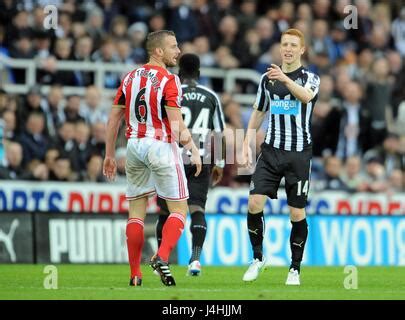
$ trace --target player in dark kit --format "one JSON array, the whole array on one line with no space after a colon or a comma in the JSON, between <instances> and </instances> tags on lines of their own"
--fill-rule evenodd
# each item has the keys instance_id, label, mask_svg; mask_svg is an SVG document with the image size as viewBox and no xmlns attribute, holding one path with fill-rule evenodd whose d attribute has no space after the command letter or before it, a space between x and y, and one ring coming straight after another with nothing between
<instances>
[{"instance_id":1,"label":"player in dark kit","mask_svg":"<svg viewBox=\"0 0 405 320\"><path fill-rule=\"evenodd\" d=\"M312 153L312 143L310 130L312 113L318 94L320 81L318 76L310 72L301 65L301 57L305 50L305 41L302 32L296 29L289 29L282 33L280 50L282 61L282 67L273 64L261 78L253 111L248 126L248 131L244 143L244 161L246 166L251 166L253 162L251 148L251 144L256 136L250 132L260 127L267 112L269 112L269 122L266 136L251 180L248 207L247 223L250 241L252 246L254 259L243 277L243 281L252 281L257 279L260 271L265 265L265 258L263 254L263 246L264 224L263 209L267 198L276 199L281 179L285 177L285 187L292 226L290 241L290 246L292 255L286 285L300 285L300 267L308 234L305 210L310 180L310 172Z\"/></svg>"},{"instance_id":2,"label":"player in dark kit","mask_svg":"<svg viewBox=\"0 0 405 320\"><path fill-rule=\"evenodd\" d=\"M225 127L224 116L219 98L213 91L204 86L198 84L197 81L200 75L200 62L199 57L193 54L184 54L179 61L179 76L182 83L183 98L182 99L182 111L185 123L191 132L193 139L197 146L200 145L200 154L203 162L202 171L198 177L194 176L195 168L186 161L189 156L183 151L183 158L190 196L188 200L189 211L191 215L191 222L190 229L192 237L192 251L187 272L187 275L197 276L201 274L200 256L205 238L207 227L205 216L205 207L209 185L212 175L212 182L215 186L222 178L225 161L223 152L216 157L215 164L211 171L211 136L212 130L221 137ZM161 198L158 198L158 204L161 210L156 227L156 235L159 246L162 236L162 228L168 216L168 212L166 204Z\"/></svg>"}]
</instances>

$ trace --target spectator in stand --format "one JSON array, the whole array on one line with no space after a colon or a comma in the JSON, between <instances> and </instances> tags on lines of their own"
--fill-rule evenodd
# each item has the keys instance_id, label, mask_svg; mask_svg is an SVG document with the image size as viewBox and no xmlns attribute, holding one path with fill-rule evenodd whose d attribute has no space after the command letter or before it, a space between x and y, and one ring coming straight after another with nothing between
<instances>
[{"instance_id":1,"label":"spectator in stand","mask_svg":"<svg viewBox=\"0 0 405 320\"><path fill-rule=\"evenodd\" d=\"M395 133L388 133L385 138L382 145L376 146L375 148L371 149L364 154L364 158L367 163L371 159L377 159L383 164L386 171L387 176L389 176L393 170L398 169L404 171L405 169L405 164L403 155L401 155L400 146L400 136Z\"/></svg>"},{"instance_id":2,"label":"spectator in stand","mask_svg":"<svg viewBox=\"0 0 405 320\"><path fill-rule=\"evenodd\" d=\"M98 154L92 154L88 159L86 170L82 178L82 181L91 182L105 182L104 176L103 176L102 172L103 162L103 158Z\"/></svg>"},{"instance_id":3,"label":"spectator in stand","mask_svg":"<svg viewBox=\"0 0 405 320\"><path fill-rule=\"evenodd\" d=\"M30 25L30 19L31 15L28 11L24 10L20 10L20 8L16 9L16 10L12 16L10 16L12 20L11 23L3 24L7 27L5 34L5 42L8 47L11 48L16 39L17 39L23 35L27 37L31 37L33 31ZM1 21L5 21L9 18L4 19L0 20Z\"/></svg>"},{"instance_id":4,"label":"spectator in stand","mask_svg":"<svg viewBox=\"0 0 405 320\"><path fill-rule=\"evenodd\" d=\"M164 30L166 27L166 20L164 16L161 12L155 12L150 18L148 23L149 31L152 32L160 30Z\"/></svg>"},{"instance_id":5,"label":"spectator in stand","mask_svg":"<svg viewBox=\"0 0 405 320\"><path fill-rule=\"evenodd\" d=\"M380 146L386 135L389 123L387 119L392 118L392 110L390 104L390 100L392 88L392 85L389 80L389 67L387 59L382 57L375 60L372 65L371 72L366 88L365 101L365 106L368 110L371 117L370 137L372 146Z\"/></svg>"},{"instance_id":6,"label":"spectator in stand","mask_svg":"<svg viewBox=\"0 0 405 320\"><path fill-rule=\"evenodd\" d=\"M255 70L259 72L260 73L265 73L268 67L269 68L272 64L281 65L280 44L276 43L271 46L269 50L259 57L257 64L254 66Z\"/></svg>"},{"instance_id":7,"label":"spectator in stand","mask_svg":"<svg viewBox=\"0 0 405 320\"><path fill-rule=\"evenodd\" d=\"M91 125L97 122L107 123L108 117L108 107L106 103L102 99L102 94L99 88L95 86L90 86L86 88L85 96L85 100L83 106L82 106L84 117L87 123Z\"/></svg>"},{"instance_id":8,"label":"spectator in stand","mask_svg":"<svg viewBox=\"0 0 405 320\"><path fill-rule=\"evenodd\" d=\"M191 7L182 0L169 0L168 17L168 28L174 32L175 32L177 40L180 44L184 42L193 41L198 34L198 27L195 15Z\"/></svg>"},{"instance_id":9,"label":"spectator in stand","mask_svg":"<svg viewBox=\"0 0 405 320\"><path fill-rule=\"evenodd\" d=\"M91 37L87 36L80 38L76 41L73 53L73 60L78 61L91 61L91 55L93 48L93 41ZM94 76L91 71L82 71L78 70L74 71L75 77L75 86L87 86L92 84Z\"/></svg>"},{"instance_id":10,"label":"spectator in stand","mask_svg":"<svg viewBox=\"0 0 405 320\"><path fill-rule=\"evenodd\" d=\"M132 58L131 47L130 41L127 37L118 38L115 42L117 57L119 63L123 63L125 64L132 65L134 62Z\"/></svg>"},{"instance_id":11,"label":"spectator in stand","mask_svg":"<svg viewBox=\"0 0 405 320\"><path fill-rule=\"evenodd\" d=\"M367 184L367 192L372 192L376 193L383 192L387 191L389 186L386 177L386 172L382 160L376 157L372 157L367 160L366 165L366 174L365 181Z\"/></svg>"},{"instance_id":12,"label":"spectator in stand","mask_svg":"<svg viewBox=\"0 0 405 320\"><path fill-rule=\"evenodd\" d=\"M324 165L325 171L323 176L314 186L315 190L321 191L325 190L342 191L347 191L345 192L351 191L349 188L340 177L342 169L342 163L341 159L335 156L328 156L324 161Z\"/></svg>"},{"instance_id":13,"label":"spectator in stand","mask_svg":"<svg viewBox=\"0 0 405 320\"><path fill-rule=\"evenodd\" d=\"M34 159L43 160L49 143L48 139L45 134L45 121L44 114L39 112L31 112L28 117L23 133L20 135L19 140L23 148L23 164L25 165Z\"/></svg>"},{"instance_id":14,"label":"spectator in stand","mask_svg":"<svg viewBox=\"0 0 405 320\"><path fill-rule=\"evenodd\" d=\"M147 56L146 51L144 46L148 30L148 28L146 24L142 22L137 22L132 24L128 30L128 36L130 40L131 46L132 47L131 58L135 64L141 64L147 62Z\"/></svg>"},{"instance_id":15,"label":"spectator in stand","mask_svg":"<svg viewBox=\"0 0 405 320\"><path fill-rule=\"evenodd\" d=\"M72 43L71 39L67 38L60 38L56 41L55 48L55 58L60 61L61 60L72 60L72 53L71 49L72 47ZM76 77L74 72L69 70L64 71L60 70L55 70L52 73L52 83L58 84L66 86L74 86L77 82Z\"/></svg>"},{"instance_id":16,"label":"spectator in stand","mask_svg":"<svg viewBox=\"0 0 405 320\"><path fill-rule=\"evenodd\" d=\"M57 37L60 38L65 38L65 37L69 38L73 38L72 29L72 14L66 11L60 11L58 17L58 27L55 32Z\"/></svg>"},{"instance_id":17,"label":"spectator in stand","mask_svg":"<svg viewBox=\"0 0 405 320\"><path fill-rule=\"evenodd\" d=\"M241 35L239 31L239 27L235 16L227 15L220 20L220 23L218 28L219 32L219 46L222 47L226 46L230 50L232 55L238 60L238 65L241 67L248 67L249 57L246 53L248 52L248 48L246 43L244 39Z\"/></svg>"},{"instance_id":18,"label":"spectator in stand","mask_svg":"<svg viewBox=\"0 0 405 320\"><path fill-rule=\"evenodd\" d=\"M93 150L93 152L104 156L105 142L106 131L106 127L105 123L99 122L95 122L91 127L91 137L92 135L91 142L90 140Z\"/></svg>"},{"instance_id":19,"label":"spectator in stand","mask_svg":"<svg viewBox=\"0 0 405 320\"><path fill-rule=\"evenodd\" d=\"M78 179L77 180L78 175L72 170L71 166L71 162L69 158L65 155L62 154L56 159L52 169L50 173L49 177L51 181L70 182L77 181Z\"/></svg>"},{"instance_id":20,"label":"spectator in stand","mask_svg":"<svg viewBox=\"0 0 405 320\"><path fill-rule=\"evenodd\" d=\"M319 99L316 107L313 111L312 120L311 132L313 143L313 153L314 157L322 157L325 149L324 142L325 119L327 118L332 108L330 100L323 100Z\"/></svg>"},{"instance_id":21,"label":"spectator in stand","mask_svg":"<svg viewBox=\"0 0 405 320\"><path fill-rule=\"evenodd\" d=\"M87 35L87 32L85 24L81 22L76 21L72 23L72 37L73 39L77 39L79 38Z\"/></svg>"},{"instance_id":22,"label":"spectator in stand","mask_svg":"<svg viewBox=\"0 0 405 320\"><path fill-rule=\"evenodd\" d=\"M261 53L260 43L260 39L259 35L256 30L252 28L246 31L244 41L246 42L248 50L246 53L247 59L246 57L246 62L247 66L251 67L254 66L262 52Z\"/></svg>"},{"instance_id":23,"label":"spectator in stand","mask_svg":"<svg viewBox=\"0 0 405 320\"><path fill-rule=\"evenodd\" d=\"M369 16L370 12L370 7L371 5L369 0L355 0L354 5L356 6L358 15L357 28L350 29L350 38L356 42L359 49L362 49L368 46L370 42L370 38L373 28L373 22Z\"/></svg>"},{"instance_id":24,"label":"spectator in stand","mask_svg":"<svg viewBox=\"0 0 405 320\"><path fill-rule=\"evenodd\" d=\"M206 36L208 39L211 47L216 46L217 42L217 33L216 26L217 26L214 22L214 18L212 12L213 7L208 3L208 0L197 0L193 2L193 6L194 12L199 30L198 35L201 36Z\"/></svg>"},{"instance_id":25,"label":"spectator in stand","mask_svg":"<svg viewBox=\"0 0 405 320\"><path fill-rule=\"evenodd\" d=\"M104 38L106 33L103 29L104 17L103 11L98 7L91 8L93 9L87 11L86 22L86 28L87 32L93 41L93 44L95 48L99 48L101 44L102 39Z\"/></svg>"},{"instance_id":26,"label":"spectator in stand","mask_svg":"<svg viewBox=\"0 0 405 320\"><path fill-rule=\"evenodd\" d=\"M239 27L240 25L241 32L245 34L246 36L246 31L255 27L255 24L258 18L257 13L256 15L257 9L257 4L256 0L242 0L241 4L240 5L240 12L237 16Z\"/></svg>"},{"instance_id":27,"label":"spectator in stand","mask_svg":"<svg viewBox=\"0 0 405 320\"><path fill-rule=\"evenodd\" d=\"M324 128L323 132L325 148L343 160L350 156L360 154L358 153L368 151L370 142L369 137L370 117L366 109L361 105L362 91L359 83L351 81L346 84L343 94L344 100L341 107L333 107L327 116L324 122Z\"/></svg>"},{"instance_id":28,"label":"spectator in stand","mask_svg":"<svg viewBox=\"0 0 405 320\"><path fill-rule=\"evenodd\" d=\"M103 63L115 63L119 62L119 58L117 54L115 45L114 41L112 37L108 36L109 37L104 38L101 45L100 49L95 52L92 56L92 60L96 62ZM115 88L119 87L120 83L119 73L115 72L105 72L104 85L107 88Z\"/></svg>"},{"instance_id":29,"label":"spectator in stand","mask_svg":"<svg viewBox=\"0 0 405 320\"><path fill-rule=\"evenodd\" d=\"M92 146L90 142L90 129L89 125L82 121L76 123L75 128L75 145L74 150L75 158L71 160L73 170L77 172L81 172L86 170L87 163L92 153Z\"/></svg>"},{"instance_id":30,"label":"spectator in stand","mask_svg":"<svg viewBox=\"0 0 405 320\"><path fill-rule=\"evenodd\" d=\"M33 45L31 41L30 34L26 32L21 31L13 40L14 46L10 48L10 57L18 59L32 59L35 57L35 53ZM21 84L26 82L25 74L25 69L13 68L12 70L14 79L17 84Z\"/></svg>"},{"instance_id":31,"label":"spectator in stand","mask_svg":"<svg viewBox=\"0 0 405 320\"><path fill-rule=\"evenodd\" d=\"M387 54L387 58L389 62L390 72L390 81L392 84L392 93L390 98L391 102L390 103L392 107L393 115L394 120L396 120L398 116L399 110L399 106L401 102L405 100L405 90L402 89L405 87L405 66L399 53L395 51L389 51Z\"/></svg>"},{"instance_id":32,"label":"spectator in stand","mask_svg":"<svg viewBox=\"0 0 405 320\"><path fill-rule=\"evenodd\" d=\"M57 137L55 145L59 148L61 152L59 153L65 153L74 156L73 153L74 147L75 127L75 123L70 121L67 121L62 123L58 130L58 137Z\"/></svg>"},{"instance_id":33,"label":"spectator in stand","mask_svg":"<svg viewBox=\"0 0 405 320\"><path fill-rule=\"evenodd\" d=\"M2 164L0 162L0 179L6 180L25 179L26 175L23 168L22 164L23 156L23 151L22 147L19 143L15 142L10 142L5 144L5 157Z\"/></svg>"},{"instance_id":34,"label":"spectator in stand","mask_svg":"<svg viewBox=\"0 0 405 320\"><path fill-rule=\"evenodd\" d=\"M28 163L26 167L27 167L26 173L26 180L45 181L49 180L49 172L48 167L44 163L37 159L34 159Z\"/></svg>"},{"instance_id":35,"label":"spectator in stand","mask_svg":"<svg viewBox=\"0 0 405 320\"><path fill-rule=\"evenodd\" d=\"M124 16L120 15L116 15L113 19L110 26L110 36L115 39L119 39L125 37L128 29L128 19Z\"/></svg>"},{"instance_id":36,"label":"spectator in stand","mask_svg":"<svg viewBox=\"0 0 405 320\"><path fill-rule=\"evenodd\" d=\"M83 114L84 111L80 109L81 103L81 98L79 95L73 94L74 95L70 95L67 99L67 102L65 106L64 111L65 120L68 121L73 122L84 121L85 119L84 115Z\"/></svg>"},{"instance_id":37,"label":"spectator in stand","mask_svg":"<svg viewBox=\"0 0 405 320\"><path fill-rule=\"evenodd\" d=\"M357 63L353 71L353 77L358 81L362 81L366 80L369 76L372 64L375 58L372 50L368 48L364 48L358 53L357 58Z\"/></svg>"},{"instance_id":38,"label":"spectator in stand","mask_svg":"<svg viewBox=\"0 0 405 320\"><path fill-rule=\"evenodd\" d=\"M109 30L112 22L115 16L119 15L119 5L117 1L109 0L97 0L96 2L102 11L104 16L104 22L103 27L105 31Z\"/></svg>"},{"instance_id":39,"label":"spectator in stand","mask_svg":"<svg viewBox=\"0 0 405 320\"><path fill-rule=\"evenodd\" d=\"M394 41L395 47L402 57L405 58L405 36L404 32L405 28L405 7L402 7L401 12L400 10L400 15L393 21L391 31L392 29L392 34Z\"/></svg>"},{"instance_id":40,"label":"spectator in stand","mask_svg":"<svg viewBox=\"0 0 405 320\"><path fill-rule=\"evenodd\" d=\"M405 192L405 175L403 171L398 169L394 169L391 173L388 178L388 184L389 184L388 188L388 192L391 194L400 193Z\"/></svg>"},{"instance_id":41,"label":"spectator in stand","mask_svg":"<svg viewBox=\"0 0 405 320\"><path fill-rule=\"evenodd\" d=\"M315 0L314 2L313 0L312 6L313 14L315 19L326 19L326 21L329 17L332 9L331 6L332 4L330 0Z\"/></svg>"},{"instance_id":42,"label":"spectator in stand","mask_svg":"<svg viewBox=\"0 0 405 320\"><path fill-rule=\"evenodd\" d=\"M260 44L261 52L263 53L270 49L270 47L276 43L278 43L277 39L278 35L275 31L273 22L267 18L263 17L258 19L256 23L255 28L259 35L260 39Z\"/></svg>"},{"instance_id":43,"label":"spectator in stand","mask_svg":"<svg viewBox=\"0 0 405 320\"><path fill-rule=\"evenodd\" d=\"M3 135L5 140L13 141L17 140L17 120L15 112L6 109L2 114L1 117L4 121L5 126L4 127L4 131Z\"/></svg>"},{"instance_id":44,"label":"spectator in stand","mask_svg":"<svg viewBox=\"0 0 405 320\"><path fill-rule=\"evenodd\" d=\"M42 103L45 114L47 127L47 131L50 137L54 139L57 135L57 129L62 123L65 119L65 115L63 111L64 107L63 106L63 101L64 97L61 85L54 85L50 87L48 94L46 98Z\"/></svg>"},{"instance_id":45,"label":"spectator in stand","mask_svg":"<svg viewBox=\"0 0 405 320\"><path fill-rule=\"evenodd\" d=\"M50 146L52 147L50 147L48 148L45 155L45 164L47 167L49 172L52 171L57 158L60 156L61 152L59 148Z\"/></svg>"},{"instance_id":46,"label":"spectator in stand","mask_svg":"<svg viewBox=\"0 0 405 320\"><path fill-rule=\"evenodd\" d=\"M344 169L340 175L341 180L347 185L350 190L359 192L363 192L367 191L367 183L365 182L365 178L362 172L362 159L358 156L352 156L346 159Z\"/></svg>"},{"instance_id":47,"label":"spectator in stand","mask_svg":"<svg viewBox=\"0 0 405 320\"><path fill-rule=\"evenodd\" d=\"M204 36L199 36L194 39L194 44L196 51L196 53L199 57L201 62L201 66L206 67L212 67L215 63L215 59L211 49L208 37Z\"/></svg>"}]
</instances>

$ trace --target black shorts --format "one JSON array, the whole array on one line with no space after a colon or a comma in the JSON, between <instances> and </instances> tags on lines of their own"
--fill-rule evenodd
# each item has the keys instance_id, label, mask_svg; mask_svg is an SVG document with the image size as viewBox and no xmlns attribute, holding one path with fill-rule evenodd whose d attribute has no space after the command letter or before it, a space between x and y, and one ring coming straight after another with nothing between
<instances>
[{"instance_id":1,"label":"black shorts","mask_svg":"<svg viewBox=\"0 0 405 320\"><path fill-rule=\"evenodd\" d=\"M307 197L309 189L311 160L312 156L312 149L308 149L301 152L291 151L286 151L275 148L263 142L261 152L258 158L256 168L251 180L250 189L250 194L260 194L269 196L272 199L277 199L277 193L282 177L285 177L285 187L288 205L297 208L304 208L307 203Z\"/></svg>"},{"instance_id":2,"label":"black shorts","mask_svg":"<svg viewBox=\"0 0 405 320\"><path fill-rule=\"evenodd\" d=\"M211 165L202 165L202 169L200 175L196 177L194 176L196 169L196 165L184 165L185 173L186 174L189 193L188 205L196 205L202 207L204 210L205 208L210 181L211 169ZM160 208L166 211L168 210L165 199L157 198L157 203Z\"/></svg>"}]
</instances>

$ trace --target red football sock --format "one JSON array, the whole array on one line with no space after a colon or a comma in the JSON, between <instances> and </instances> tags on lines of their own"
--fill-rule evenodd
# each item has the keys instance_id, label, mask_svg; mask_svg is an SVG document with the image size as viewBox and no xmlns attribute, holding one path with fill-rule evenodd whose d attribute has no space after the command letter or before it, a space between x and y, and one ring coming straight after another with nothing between
<instances>
[{"instance_id":1,"label":"red football sock","mask_svg":"<svg viewBox=\"0 0 405 320\"><path fill-rule=\"evenodd\" d=\"M141 262L142 252L144 241L144 223L142 219L136 218L129 218L127 224L126 229L128 256L131 272L131 278L136 276L142 279L142 275L140 266Z\"/></svg>"},{"instance_id":2,"label":"red football sock","mask_svg":"<svg viewBox=\"0 0 405 320\"><path fill-rule=\"evenodd\" d=\"M162 241L157 253L160 258L167 262L168 262L170 254L172 250L175 246L181 235L184 229L185 221L185 217L178 213L171 213L163 226L162 235Z\"/></svg>"}]
</instances>

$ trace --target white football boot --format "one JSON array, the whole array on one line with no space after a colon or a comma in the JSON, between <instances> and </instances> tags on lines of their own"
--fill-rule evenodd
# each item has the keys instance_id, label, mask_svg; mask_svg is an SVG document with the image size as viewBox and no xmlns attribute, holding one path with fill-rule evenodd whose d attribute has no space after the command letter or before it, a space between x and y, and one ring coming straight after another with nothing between
<instances>
[{"instance_id":1,"label":"white football boot","mask_svg":"<svg viewBox=\"0 0 405 320\"><path fill-rule=\"evenodd\" d=\"M288 285L300 285L300 276L297 270L296 270L292 268L289 271L285 284Z\"/></svg>"},{"instance_id":2,"label":"white football boot","mask_svg":"<svg viewBox=\"0 0 405 320\"><path fill-rule=\"evenodd\" d=\"M256 280L258 278L260 271L264 270L264 268L266 260L264 256L263 257L261 262L259 259L254 259L251 263L248 269L245 273L242 280L248 282Z\"/></svg>"}]
</instances>

